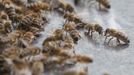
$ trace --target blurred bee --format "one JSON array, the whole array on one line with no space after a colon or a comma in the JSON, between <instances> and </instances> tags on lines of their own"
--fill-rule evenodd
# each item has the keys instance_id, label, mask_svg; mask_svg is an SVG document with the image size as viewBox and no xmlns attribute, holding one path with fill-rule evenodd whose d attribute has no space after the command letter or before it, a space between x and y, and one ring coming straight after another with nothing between
<instances>
[{"instance_id":1,"label":"blurred bee","mask_svg":"<svg viewBox=\"0 0 134 75\"><path fill-rule=\"evenodd\" d=\"M66 20L66 22L75 22L76 24L81 23L82 23L81 19L76 15L73 13L66 13L64 16L64 17Z\"/></svg>"},{"instance_id":2,"label":"blurred bee","mask_svg":"<svg viewBox=\"0 0 134 75\"><path fill-rule=\"evenodd\" d=\"M35 39L36 38L32 32L26 32L23 37L23 40L27 42L29 45L32 44L32 43Z\"/></svg>"},{"instance_id":3,"label":"blurred bee","mask_svg":"<svg viewBox=\"0 0 134 75\"><path fill-rule=\"evenodd\" d=\"M68 36L68 32L72 30L75 30L75 25L76 27L75 23L71 22L67 23L66 22L63 26L63 28L66 32L66 36Z\"/></svg>"},{"instance_id":4,"label":"blurred bee","mask_svg":"<svg viewBox=\"0 0 134 75\"><path fill-rule=\"evenodd\" d=\"M62 40L63 41L65 37L64 34L64 30L62 29L57 29L51 34L58 40Z\"/></svg>"},{"instance_id":5,"label":"blurred bee","mask_svg":"<svg viewBox=\"0 0 134 75\"><path fill-rule=\"evenodd\" d=\"M12 6L8 8L5 8L5 12L8 14L10 21L11 19L14 23L15 20L16 23L15 19L16 15L17 15L15 11L15 8Z\"/></svg>"},{"instance_id":6,"label":"blurred bee","mask_svg":"<svg viewBox=\"0 0 134 75\"><path fill-rule=\"evenodd\" d=\"M16 30L8 34L9 41L7 42L13 46L21 47L22 48L26 46L21 39L23 37L24 33L24 31Z\"/></svg>"},{"instance_id":7,"label":"blurred bee","mask_svg":"<svg viewBox=\"0 0 134 75\"><path fill-rule=\"evenodd\" d=\"M20 52L21 54L21 49L20 49L16 47L13 47L5 49L2 53L6 58L13 59L19 58Z\"/></svg>"},{"instance_id":8,"label":"blurred bee","mask_svg":"<svg viewBox=\"0 0 134 75\"><path fill-rule=\"evenodd\" d=\"M50 9L50 5L44 2L42 2L38 1L38 2L31 3L27 5L27 9L28 8L36 12L40 12L42 10L49 11Z\"/></svg>"},{"instance_id":9,"label":"blurred bee","mask_svg":"<svg viewBox=\"0 0 134 75\"><path fill-rule=\"evenodd\" d=\"M108 0L96 0L99 4L99 9L101 9L101 5L103 5L105 8L110 9L111 7L111 6Z\"/></svg>"},{"instance_id":10,"label":"blurred bee","mask_svg":"<svg viewBox=\"0 0 134 75\"><path fill-rule=\"evenodd\" d=\"M32 75L32 70L31 72L29 63L24 61L20 59L15 59L10 61L12 62L11 66L11 72L12 70L11 74L14 75Z\"/></svg>"},{"instance_id":11,"label":"blurred bee","mask_svg":"<svg viewBox=\"0 0 134 75\"><path fill-rule=\"evenodd\" d=\"M4 22L4 28L5 32L10 33L12 30L12 22L9 20L8 20Z\"/></svg>"},{"instance_id":12,"label":"blurred bee","mask_svg":"<svg viewBox=\"0 0 134 75\"><path fill-rule=\"evenodd\" d=\"M29 47L25 48L26 49L24 50L29 52L28 55L37 55L43 52L42 51L40 48L33 46L27 46Z\"/></svg>"},{"instance_id":13,"label":"blurred bee","mask_svg":"<svg viewBox=\"0 0 134 75\"><path fill-rule=\"evenodd\" d=\"M60 44L57 40L57 38L53 37L50 37L46 38L43 42L42 47L43 45L43 51L46 51L54 49L60 46Z\"/></svg>"},{"instance_id":14,"label":"blurred bee","mask_svg":"<svg viewBox=\"0 0 134 75\"><path fill-rule=\"evenodd\" d=\"M93 59L91 57L83 55L75 55L73 58L77 60L77 62L84 63L92 63L93 61Z\"/></svg>"},{"instance_id":15,"label":"blurred bee","mask_svg":"<svg viewBox=\"0 0 134 75\"><path fill-rule=\"evenodd\" d=\"M78 29L84 29L85 25L87 25L87 23L83 22L80 23L76 25L76 29L80 30Z\"/></svg>"},{"instance_id":16,"label":"blurred bee","mask_svg":"<svg viewBox=\"0 0 134 75\"><path fill-rule=\"evenodd\" d=\"M79 32L77 31L79 30L72 30L69 32L71 37L73 38L75 44L79 43L78 42L79 39L80 41L81 37L81 36Z\"/></svg>"},{"instance_id":17,"label":"blurred bee","mask_svg":"<svg viewBox=\"0 0 134 75\"><path fill-rule=\"evenodd\" d=\"M124 42L125 44L129 44L130 42L131 41L127 38L129 37L126 37L122 32L115 30L117 29L107 28L105 32L105 37L106 35L105 42L108 36L109 38L110 36L113 37L109 39L108 44L109 44L111 40L115 37L116 38L118 43L121 44L120 41Z\"/></svg>"},{"instance_id":18,"label":"blurred bee","mask_svg":"<svg viewBox=\"0 0 134 75\"><path fill-rule=\"evenodd\" d=\"M1 0L1 4L6 8L8 8L12 5L13 5L12 1L10 0Z\"/></svg>"},{"instance_id":19,"label":"blurred bee","mask_svg":"<svg viewBox=\"0 0 134 75\"><path fill-rule=\"evenodd\" d=\"M64 30L68 32L68 31L75 30L75 23L71 22L67 23L65 23L63 27Z\"/></svg>"},{"instance_id":20,"label":"blurred bee","mask_svg":"<svg viewBox=\"0 0 134 75\"><path fill-rule=\"evenodd\" d=\"M32 75L44 75L44 65L42 61L36 61L32 62Z\"/></svg>"},{"instance_id":21,"label":"blurred bee","mask_svg":"<svg viewBox=\"0 0 134 75\"><path fill-rule=\"evenodd\" d=\"M20 6L24 6L26 4L27 0L11 0L15 5Z\"/></svg>"},{"instance_id":22,"label":"blurred bee","mask_svg":"<svg viewBox=\"0 0 134 75\"><path fill-rule=\"evenodd\" d=\"M95 31L99 33L101 36L103 33L103 28L98 24L87 24L87 26L86 24L84 28L89 31L85 34L88 35L90 35L92 37L93 36L93 32L95 32Z\"/></svg>"},{"instance_id":23,"label":"blurred bee","mask_svg":"<svg viewBox=\"0 0 134 75\"><path fill-rule=\"evenodd\" d=\"M74 40L71 38L73 37L67 36L64 41L63 46L64 49L74 49ZM75 51L74 52L75 54Z\"/></svg>"},{"instance_id":24,"label":"blurred bee","mask_svg":"<svg viewBox=\"0 0 134 75\"><path fill-rule=\"evenodd\" d=\"M75 69L71 70L68 70L63 72L63 75L88 75L88 68L86 67L84 68L82 68L78 70L77 69L73 70Z\"/></svg>"},{"instance_id":25,"label":"blurred bee","mask_svg":"<svg viewBox=\"0 0 134 75\"><path fill-rule=\"evenodd\" d=\"M3 11L1 11L0 14L0 19L5 20L9 20L9 17L7 13Z\"/></svg>"},{"instance_id":26,"label":"blurred bee","mask_svg":"<svg viewBox=\"0 0 134 75\"><path fill-rule=\"evenodd\" d=\"M27 15L25 16L21 16L17 17L19 18L19 25L17 27L18 30L23 30L27 31L30 30L30 25L31 25L34 18L31 16Z\"/></svg>"},{"instance_id":27,"label":"blurred bee","mask_svg":"<svg viewBox=\"0 0 134 75\"><path fill-rule=\"evenodd\" d=\"M6 60L5 59L5 55L4 57L1 53L0 58L0 74L3 75L10 75L11 70L10 69L10 64L9 66Z\"/></svg>"},{"instance_id":28,"label":"blurred bee","mask_svg":"<svg viewBox=\"0 0 134 75\"><path fill-rule=\"evenodd\" d=\"M62 9L64 13L66 12L70 12L70 13L74 12L74 9L72 5L68 3L67 3L63 0L58 0L59 2L58 10L60 7Z\"/></svg>"}]
</instances>

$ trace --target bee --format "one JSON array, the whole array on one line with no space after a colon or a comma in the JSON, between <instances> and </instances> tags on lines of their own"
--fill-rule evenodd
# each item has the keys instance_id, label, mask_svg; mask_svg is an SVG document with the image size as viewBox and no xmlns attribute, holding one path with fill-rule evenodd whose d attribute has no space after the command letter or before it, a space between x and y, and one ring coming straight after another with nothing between
<instances>
[{"instance_id":1,"label":"bee","mask_svg":"<svg viewBox=\"0 0 134 75\"><path fill-rule=\"evenodd\" d=\"M40 10L45 10L49 11L50 9L50 5L44 2L42 2L38 1L38 2L31 3L27 5L27 8L32 10L36 12L40 12Z\"/></svg>"},{"instance_id":2,"label":"bee","mask_svg":"<svg viewBox=\"0 0 134 75\"><path fill-rule=\"evenodd\" d=\"M44 75L44 63L40 61L36 61L32 62L32 75Z\"/></svg>"},{"instance_id":3,"label":"bee","mask_svg":"<svg viewBox=\"0 0 134 75\"><path fill-rule=\"evenodd\" d=\"M77 23L75 24L82 23L82 20L76 15L74 14L76 13L67 13L65 14L64 15L65 20L66 18L66 22L74 22Z\"/></svg>"},{"instance_id":4,"label":"bee","mask_svg":"<svg viewBox=\"0 0 134 75\"><path fill-rule=\"evenodd\" d=\"M57 0L59 1L59 5L58 8L60 8L64 11L62 12L70 12L70 13L74 12L74 9L72 5L68 3L67 3L63 0Z\"/></svg>"},{"instance_id":5,"label":"bee","mask_svg":"<svg viewBox=\"0 0 134 75\"><path fill-rule=\"evenodd\" d=\"M21 54L21 49L20 49L16 47L13 47L5 49L2 53L6 58L14 59L19 58L20 52Z\"/></svg>"},{"instance_id":6,"label":"bee","mask_svg":"<svg viewBox=\"0 0 134 75\"><path fill-rule=\"evenodd\" d=\"M61 40L63 41L65 37L64 32L64 30L62 29L57 29L51 34L56 38L54 39Z\"/></svg>"},{"instance_id":7,"label":"bee","mask_svg":"<svg viewBox=\"0 0 134 75\"><path fill-rule=\"evenodd\" d=\"M4 20L9 20L9 17L7 13L3 11L1 11L0 14L0 18Z\"/></svg>"},{"instance_id":8,"label":"bee","mask_svg":"<svg viewBox=\"0 0 134 75\"><path fill-rule=\"evenodd\" d=\"M101 5L103 5L105 8L110 9L111 7L111 6L108 0L96 0L99 4L99 9L101 9Z\"/></svg>"},{"instance_id":9,"label":"bee","mask_svg":"<svg viewBox=\"0 0 134 75\"><path fill-rule=\"evenodd\" d=\"M24 0L11 0L15 5L20 6L24 6L25 5L27 0L26 1Z\"/></svg>"},{"instance_id":10,"label":"bee","mask_svg":"<svg viewBox=\"0 0 134 75\"><path fill-rule=\"evenodd\" d=\"M58 47L59 47L59 43L57 42L57 38L53 37L48 37L48 38L44 40L42 45L43 47L43 51L46 51L54 49Z\"/></svg>"},{"instance_id":11,"label":"bee","mask_svg":"<svg viewBox=\"0 0 134 75\"><path fill-rule=\"evenodd\" d=\"M29 51L28 55L37 55L43 52L42 51L40 48L34 46L30 46L24 49L27 51Z\"/></svg>"},{"instance_id":12,"label":"bee","mask_svg":"<svg viewBox=\"0 0 134 75\"><path fill-rule=\"evenodd\" d=\"M5 8L9 8L12 4L13 5L12 1L10 0L2 0L1 3Z\"/></svg>"},{"instance_id":13,"label":"bee","mask_svg":"<svg viewBox=\"0 0 134 75\"><path fill-rule=\"evenodd\" d=\"M5 32L10 33L12 30L12 22L10 20L6 20L4 23L4 28Z\"/></svg>"},{"instance_id":14,"label":"bee","mask_svg":"<svg viewBox=\"0 0 134 75\"><path fill-rule=\"evenodd\" d=\"M83 55L75 55L73 58L77 60L78 62L83 63L92 63L93 61L93 59L91 57Z\"/></svg>"},{"instance_id":15,"label":"bee","mask_svg":"<svg viewBox=\"0 0 134 75\"><path fill-rule=\"evenodd\" d=\"M11 70L10 69L10 64L9 66L6 60L5 61L5 56L1 54L0 57L0 74L3 75L10 75Z\"/></svg>"},{"instance_id":16,"label":"bee","mask_svg":"<svg viewBox=\"0 0 134 75\"><path fill-rule=\"evenodd\" d=\"M16 23L15 18L17 15L15 11L15 8L12 6L8 8L5 8L5 12L8 14L10 21L11 19L14 23L15 20Z\"/></svg>"},{"instance_id":17,"label":"bee","mask_svg":"<svg viewBox=\"0 0 134 75\"><path fill-rule=\"evenodd\" d=\"M16 30L8 34L9 41L8 42L9 44L13 46L17 46L22 48L26 46L23 42L21 38L23 37L24 33L24 31Z\"/></svg>"},{"instance_id":18,"label":"bee","mask_svg":"<svg viewBox=\"0 0 134 75\"><path fill-rule=\"evenodd\" d=\"M23 37L23 40L27 41L30 45L35 39L36 38L32 32L26 32Z\"/></svg>"},{"instance_id":19,"label":"bee","mask_svg":"<svg viewBox=\"0 0 134 75\"><path fill-rule=\"evenodd\" d=\"M76 27L75 23L71 22L67 23L65 23L63 27L64 30L68 32L68 31L75 30L75 25Z\"/></svg>"},{"instance_id":20,"label":"bee","mask_svg":"<svg viewBox=\"0 0 134 75\"><path fill-rule=\"evenodd\" d=\"M99 33L101 36L103 33L103 28L98 24L87 24L87 26L86 24L84 28L89 31L87 33L85 32L86 35L90 35L92 38L93 34L94 30L95 31Z\"/></svg>"},{"instance_id":21,"label":"bee","mask_svg":"<svg viewBox=\"0 0 134 75\"><path fill-rule=\"evenodd\" d=\"M24 61L20 59L14 59L13 61L12 59L11 70L13 75L32 75L32 70L31 72L29 65L30 67L29 63Z\"/></svg>"},{"instance_id":22,"label":"bee","mask_svg":"<svg viewBox=\"0 0 134 75\"><path fill-rule=\"evenodd\" d=\"M63 72L63 75L88 75L88 68L86 67L84 68L82 68L78 70L74 69L76 70L68 70Z\"/></svg>"},{"instance_id":23,"label":"bee","mask_svg":"<svg viewBox=\"0 0 134 75\"><path fill-rule=\"evenodd\" d=\"M75 44L79 43L78 42L79 39L80 41L81 37L81 36L78 30L71 30L69 33L70 35L73 39Z\"/></svg>"},{"instance_id":24,"label":"bee","mask_svg":"<svg viewBox=\"0 0 134 75\"><path fill-rule=\"evenodd\" d=\"M130 41L126 35L125 36L122 32L115 30L117 29L107 28L105 32L105 37L106 35L105 42L107 38L108 37L112 36L113 37L109 39L108 44L109 44L111 40L115 37L116 38L118 43L121 44L120 41L124 42L125 44L129 44L130 42Z\"/></svg>"},{"instance_id":25,"label":"bee","mask_svg":"<svg viewBox=\"0 0 134 75\"><path fill-rule=\"evenodd\" d=\"M30 30L30 25L31 25L34 18L31 16L28 15L24 16L17 17L21 19L19 19L19 24L16 29L21 30L25 30L26 31Z\"/></svg>"},{"instance_id":26,"label":"bee","mask_svg":"<svg viewBox=\"0 0 134 75\"><path fill-rule=\"evenodd\" d=\"M74 40L71 38L73 37L67 36L64 41L63 46L64 49L74 49L75 44L74 46ZM73 51L74 53L76 52L74 51Z\"/></svg>"}]
</instances>

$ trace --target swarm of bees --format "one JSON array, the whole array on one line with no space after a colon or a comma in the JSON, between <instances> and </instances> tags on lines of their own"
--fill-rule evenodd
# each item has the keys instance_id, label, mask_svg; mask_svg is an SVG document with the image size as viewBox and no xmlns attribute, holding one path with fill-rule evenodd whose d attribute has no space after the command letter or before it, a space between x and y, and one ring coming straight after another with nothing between
<instances>
[{"instance_id":1,"label":"swarm of bees","mask_svg":"<svg viewBox=\"0 0 134 75\"><path fill-rule=\"evenodd\" d=\"M108 44L114 38L116 38L118 43L121 44L121 41L125 43L125 44L129 44L130 42L127 36L125 36L122 32L118 31L115 29L108 28L104 31L103 32L103 28L100 24L96 23L87 23L82 21L82 20L76 13L73 6L69 3L68 3L63 0L34 0L0 0L0 4L3 8L1 12L0 13L0 62L0 74L3 75L44 75L44 74L47 70L60 69L64 68L68 66L74 66L78 63L83 64L88 64L93 62L93 61L92 57L84 55L77 54L75 47L78 44L82 37L80 33L79 29L83 29L85 31L85 35L88 36L94 36L93 32L97 32L99 35L103 35L106 36L105 41L106 43L107 37L111 37L108 42ZM35 46L34 44L40 36L40 32L43 31L46 25L49 21L47 15L49 15L45 12L55 12L55 9L62 12L63 13L62 17L65 19L65 23L64 23L62 28L55 29L50 36L43 40L42 47L42 48ZM78 70L66 70L62 71L64 75L87 75L88 73L88 68L86 67L87 68L82 68ZM107 8L110 8L110 5L107 0L97 0L97 2ZM74 1L76 5L78 4L80 0L74 0ZM56 1L57 5L56 7L52 5L54 1Z\"/></svg>"}]
</instances>

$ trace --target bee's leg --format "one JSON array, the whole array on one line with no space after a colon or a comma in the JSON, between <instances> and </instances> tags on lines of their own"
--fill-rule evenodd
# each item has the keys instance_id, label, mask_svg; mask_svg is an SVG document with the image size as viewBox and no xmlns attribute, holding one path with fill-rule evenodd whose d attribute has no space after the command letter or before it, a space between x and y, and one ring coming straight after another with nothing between
<instances>
[{"instance_id":1,"label":"bee's leg","mask_svg":"<svg viewBox=\"0 0 134 75\"><path fill-rule=\"evenodd\" d=\"M76 55L76 53L74 47L73 48L73 54Z\"/></svg>"},{"instance_id":2,"label":"bee's leg","mask_svg":"<svg viewBox=\"0 0 134 75\"><path fill-rule=\"evenodd\" d=\"M90 35L90 28L87 33L87 35Z\"/></svg>"},{"instance_id":3,"label":"bee's leg","mask_svg":"<svg viewBox=\"0 0 134 75\"><path fill-rule=\"evenodd\" d=\"M91 39L93 36L93 32L95 31L91 31Z\"/></svg>"},{"instance_id":4,"label":"bee's leg","mask_svg":"<svg viewBox=\"0 0 134 75\"><path fill-rule=\"evenodd\" d=\"M108 43L109 45L110 41L114 38L113 37L109 39Z\"/></svg>"},{"instance_id":5,"label":"bee's leg","mask_svg":"<svg viewBox=\"0 0 134 75\"><path fill-rule=\"evenodd\" d=\"M117 41L120 46L120 41L117 37Z\"/></svg>"}]
</instances>

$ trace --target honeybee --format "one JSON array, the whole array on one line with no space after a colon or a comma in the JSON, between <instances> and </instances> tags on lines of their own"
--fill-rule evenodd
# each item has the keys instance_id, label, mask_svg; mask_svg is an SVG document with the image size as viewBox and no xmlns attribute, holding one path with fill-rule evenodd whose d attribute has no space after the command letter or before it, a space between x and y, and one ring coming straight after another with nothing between
<instances>
[{"instance_id":1,"label":"honeybee","mask_svg":"<svg viewBox=\"0 0 134 75\"><path fill-rule=\"evenodd\" d=\"M92 63L93 61L93 59L91 57L83 55L75 55L73 58L77 60L78 62L83 63Z\"/></svg>"},{"instance_id":2,"label":"honeybee","mask_svg":"<svg viewBox=\"0 0 134 75\"><path fill-rule=\"evenodd\" d=\"M39 61L35 61L33 62L32 63L32 75L44 75L44 66L43 62Z\"/></svg>"},{"instance_id":3,"label":"honeybee","mask_svg":"<svg viewBox=\"0 0 134 75\"><path fill-rule=\"evenodd\" d=\"M99 33L101 36L103 33L103 28L98 24L87 24L87 26L86 24L84 28L89 31L85 34L88 35L90 35L92 37L93 36L93 32L95 32L95 31Z\"/></svg>"},{"instance_id":4,"label":"honeybee","mask_svg":"<svg viewBox=\"0 0 134 75\"><path fill-rule=\"evenodd\" d=\"M30 45L35 39L36 38L32 32L26 32L23 37L23 40L27 41Z\"/></svg>"},{"instance_id":5,"label":"honeybee","mask_svg":"<svg viewBox=\"0 0 134 75\"><path fill-rule=\"evenodd\" d=\"M30 25L32 24L33 18L32 16L27 15L25 16L21 16L17 18L21 18L19 20L19 24L16 29L21 30L25 30L26 31L30 30Z\"/></svg>"},{"instance_id":6,"label":"honeybee","mask_svg":"<svg viewBox=\"0 0 134 75\"><path fill-rule=\"evenodd\" d=\"M82 23L81 19L74 13L67 13L64 15L64 19L65 17L67 23L67 21L70 22L75 22L76 24L81 23Z\"/></svg>"},{"instance_id":7,"label":"honeybee","mask_svg":"<svg viewBox=\"0 0 134 75\"><path fill-rule=\"evenodd\" d=\"M15 21L16 23L15 18L17 15L15 11L15 9L12 5L11 7L5 9L5 11L8 15L10 20L12 20L14 22Z\"/></svg>"},{"instance_id":8,"label":"honeybee","mask_svg":"<svg viewBox=\"0 0 134 75\"><path fill-rule=\"evenodd\" d=\"M29 65L30 67L29 63L24 61L20 59L14 59L13 61L12 59L11 70L13 75L32 75L32 70L31 72Z\"/></svg>"},{"instance_id":9,"label":"honeybee","mask_svg":"<svg viewBox=\"0 0 134 75\"><path fill-rule=\"evenodd\" d=\"M43 47L44 52L45 51L52 50L58 47L59 47L60 42L59 44L57 40L55 37L48 37L48 38L44 40L42 45Z\"/></svg>"},{"instance_id":10,"label":"honeybee","mask_svg":"<svg viewBox=\"0 0 134 75\"><path fill-rule=\"evenodd\" d=\"M0 18L4 20L9 20L9 18L8 14L3 11L1 11L0 14Z\"/></svg>"},{"instance_id":11,"label":"honeybee","mask_svg":"<svg viewBox=\"0 0 134 75\"><path fill-rule=\"evenodd\" d=\"M0 74L3 75L10 75L11 70L10 69L10 65L8 65L7 61L6 61L4 56L1 54L0 57Z\"/></svg>"},{"instance_id":12,"label":"honeybee","mask_svg":"<svg viewBox=\"0 0 134 75\"><path fill-rule=\"evenodd\" d=\"M49 37L44 40L42 45L45 47L54 48L55 47L59 47L57 45L61 46L60 45L60 41L63 41L64 39L64 30L60 29L56 29L53 33L52 36Z\"/></svg>"},{"instance_id":13,"label":"honeybee","mask_svg":"<svg viewBox=\"0 0 134 75\"><path fill-rule=\"evenodd\" d=\"M4 22L4 28L5 32L10 33L12 30L12 22L9 20L8 20Z\"/></svg>"},{"instance_id":14,"label":"honeybee","mask_svg":"<svg viewBox=\"0 0 134 75\"><path fill-rule=\"evenodd\" d=\"M74 49L74 39L73 41L72 37L68 36L65 38L63 45L64 43L63 48L66 49ZM75 51L74 52L75 54Z\"/></svg>"},{"instance_id":15,"label":"honeybee","mask_svg":"<svg viewBox=\"0 0 134 75\"><path fill-rule=\"evenodd\" d=\"M74 30L76 25L74 24L76 23L70 22L69 23L65 23L63 27L64 30L68 32L69 31Z\"/></svg>"},{"instance_id":16,"label":"honeybee","mask_svg":"<svg viewBox=\"0 0 134 75\"><path fill-rule=\"evenodd\" d=\"M16 47L10 47L12 48L8 48L3 51L3 55L7 58L14 59L19 58L20 52L21 54L21 49L20 49Z\"/></svg>"},{"instance_id":17,"label":"honeybee","mask_svg":"<svg viewBox=\"0 0 134 75\"><path fill-rule=\"evenodd\" d=\"M101 5L103 5L105 8L110 9L111 7L111 6L108 0L96 0L99 4L99 9L101 9Z\"/></svg>"},{"instance_id":18,"label":"honeybee","mask_svg":"<svg viewBox=\"0 0 134 75\"><path fill-rule=\"evenodd\" d=\"M72 30L69 32L71 37L73 38L75 44L79 43L78 42L79 39L80 41L81 37L81 36L79 32L77 31L79 30Z\"/></svg>"},{"instance_id":19,"label":"honeybee","mask_svg":"<svg viewBox=\"0 0 134 75\"><path fill-rule=\"evenodd\" d=\"M34 46L30 46L24 49L30 53L27 54L32 55L37 55L43 52L42 51L40 48Z\"/></svg>"},{"instance_id":20,"label":"honeybee","mask_svg":"<svg viewBox=\"0 0 134 75\"><path fill-rule=\"evenodd\" d=\"M13 46L24 47L25 47L25 45L22 41L21 39L23 36L24 35L24 31L16 30L8 34L9 41L7 42Z\"/></svg>"},{"instance_id":21,"label":"honeybee","mask_svg":"<svg viewBox=\"0 0 134 75\"><path fill-rule=\"evenodd\" d=\"M59 1L59 5L58 8L60 8L64 11L62 12L72 12L70 13L74 12L74 9L72 5L68 3L67 3L63 0L57 0Z\"/></svg>"},{"instance_id":22,"label":"honeybee","mask_svg":"<svg viewBox=\"0 0 134 75\"><path fill-rule=\"evenodd\" d=\"M36 12L40 12L40 10L45 10L49 11L50 9L50 5L44 2L42 2L38 1L38 2L31 3L27 5L27 9L28 8Z\"/></svg>"},{"instance_id":23,"label":"honeybee","mask_svg":"<svg viewBox=\"0 0 134 75\"><path fill-rule=\"evenodd\" d=\"M4 7L7 8L8 8L13 4L11 0L2 0L1 2Z\"/></svg>"},{"instance_id":24,"label":"honeybee","mask_svg":"<svg viewBox=\"0 0 134 75\"><path fill-rule=\"evenodd\" d=\"M108 44L109 44L111 40L115 37L116 38L118 43L121 44L120 41L124 42L125 44L129 44L130 42L130 41L127 36L125 36L122 32L115 30L117 29L107 28L105 32L105 37L106 35L105 42L107 38L108 37L112 36L113 37L109 39Z\"/></svg>"},{"instance_id":25,"label":"honeybee","mask_svg":"<svg viewBox=\"0 0 134 75\"><path fill-rule=\"evenodd\" d=\"M25 5L27 0L11 0L15 5L20 6L24 6Z\"/></svg>"},{"instance_id":26,"label":"honeybee","mask_svg":"<svg viewBox=\"0 0 134 75\"><path fill-rule=\"evenodd\" d=\"M64 30L62 29L56 29L52 34L55 38L55 39L63 41L65 39Z\"/></svg>"}]
</instances>

